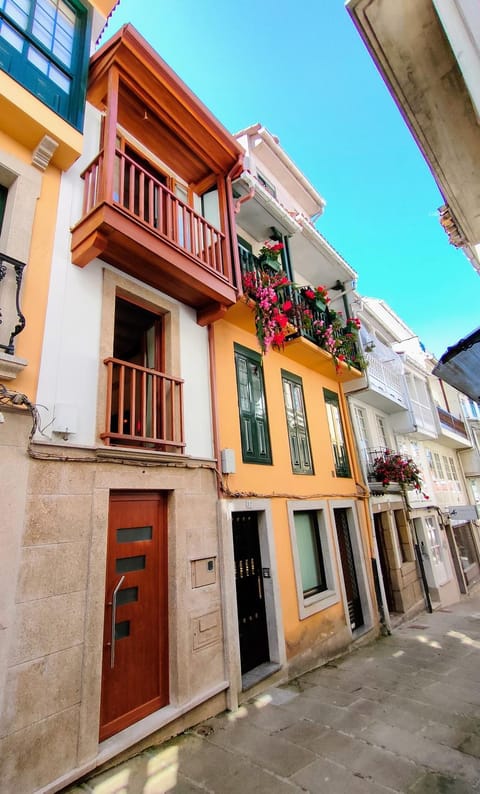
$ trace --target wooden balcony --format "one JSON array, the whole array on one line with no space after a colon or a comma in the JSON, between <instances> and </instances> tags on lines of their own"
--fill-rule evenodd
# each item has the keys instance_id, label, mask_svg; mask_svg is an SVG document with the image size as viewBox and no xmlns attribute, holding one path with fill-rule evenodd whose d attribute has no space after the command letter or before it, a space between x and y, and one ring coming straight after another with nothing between
<instances>
[{"instance_id":1,"label":"wooden balcony","mask_svg":"<svg viewBox=\"0 0 480 794\"><path fill-rule=\"evenodd\" d=\"M74 264L84 267L96 256L181 301L198 309L200 322L202 316L222 311L236 301L230 269L230 261L225 235L185 203L163 184L122 151L115 149L113 180L104 173L106 159L102 151L82 174L84 181L84 196L82 218L72 231L72 257ZM105 189L108 183L112 184L111 193Z\"/></svg>"},{"instance_id":2,"label":"wooden balcony","mask_svg":"<svg viewBox=\"0 0 480 794\"><path fill-rule=\"evenodd\" d=\"M154 449L158 451L180 453L185 449L183 411L183 380L151 369L109 357L104 362L108 369L106 419L105 432L100 435L106 444Z\"/></svg>"}]
</instances>

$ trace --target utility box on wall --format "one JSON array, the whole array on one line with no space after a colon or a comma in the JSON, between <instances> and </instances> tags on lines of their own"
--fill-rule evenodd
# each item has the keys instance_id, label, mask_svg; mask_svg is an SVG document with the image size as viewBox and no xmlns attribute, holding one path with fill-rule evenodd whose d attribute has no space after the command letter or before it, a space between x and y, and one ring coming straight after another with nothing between
<instances>
[{"instance_id":1,"label":"utility box on wall","mask_svg":"<svg viewBox=\"0 0 480 794\"><path fill-rule=\"evenodd\" d=\"M191 561L192 579L192 587L196 588L216 583L216 557L210 557Z\"/></svg>"}]
</instances>

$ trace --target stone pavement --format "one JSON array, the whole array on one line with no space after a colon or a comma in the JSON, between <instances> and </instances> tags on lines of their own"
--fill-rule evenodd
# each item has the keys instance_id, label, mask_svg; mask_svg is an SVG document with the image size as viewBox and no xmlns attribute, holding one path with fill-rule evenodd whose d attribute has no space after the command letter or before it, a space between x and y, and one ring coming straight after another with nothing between
<instances>
[{"instance_id":1,"label":"stone pavement","mask_svg":"<svg viewBox=\"0 0 480 794\"><path fill-rule=\"evenodd\" d=\"M245 703L236 713L226 713L212 719L161 746L149 748L131 760L66 790L72 794L146 794L214 792L218 794L292 794L306 792L329 794L386 794L390 792L409 792L413 794L472 794L480 790L480 596L473 596L446 610L421 615L395 630L393 634L303 676L287 685L273 687Z\"/></svg>"}]
</instances>

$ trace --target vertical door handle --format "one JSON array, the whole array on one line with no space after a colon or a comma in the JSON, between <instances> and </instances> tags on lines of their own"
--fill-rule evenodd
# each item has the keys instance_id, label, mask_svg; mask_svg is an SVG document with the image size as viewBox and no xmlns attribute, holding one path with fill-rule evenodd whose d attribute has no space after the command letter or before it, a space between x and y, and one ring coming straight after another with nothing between
<instances>
[{"instance_id":1,"label":"vertical door handle","mask_svg":"<svg viewBox=\"0 0 480 794\"><path fill-rule=\"evenodd\" d=\"M117 597L118 591L122 584L125 578L124 574L118 582L113 592L112 597L112 608L111 631L111 655L110 664L111 670L114 666L115 660L115 633L116 615Z\"/></svg>"}]
</instances>

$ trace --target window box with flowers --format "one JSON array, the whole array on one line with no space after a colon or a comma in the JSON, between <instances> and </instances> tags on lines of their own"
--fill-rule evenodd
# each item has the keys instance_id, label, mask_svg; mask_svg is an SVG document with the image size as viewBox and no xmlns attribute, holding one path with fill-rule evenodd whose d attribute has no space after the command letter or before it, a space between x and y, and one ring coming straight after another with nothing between
<instances>
[{"instance_id":1,"label":"window box with flowers","mask_svg":"<svg viewBox=\"0 0 480 794\"><path fill-rule=\"evenodd\" d=\"M365 369L365 363L357 345L360 322L357 318L350 318L345 322L341 314L328 307L330 300L326 287L320 286L314 288L296 285L290 281L284 273L258 269L243 274L243 286L246 299L251 301L255 316L256 333L262 353L267 353L270 348L281 350L289 340L299 336L304 337L331 355L338 373L342 363L360 370Z\"/></svg>"},{"instance_id":2,"label":"window box with flowers","mask_svg":"<svg viewBox=\"0 0 480 794\"><path fill-rule=\"evenodd\" d=\"M376 455L372 462L369 477L371 489L375 489L375 485L379 486L385 491L394 486L394 490L405 491L411 490L422 494L425 499L429 498L423 491L423 484L421 472L414 460L397 452L386 449Z\"/></svg>"}]
</instances>

